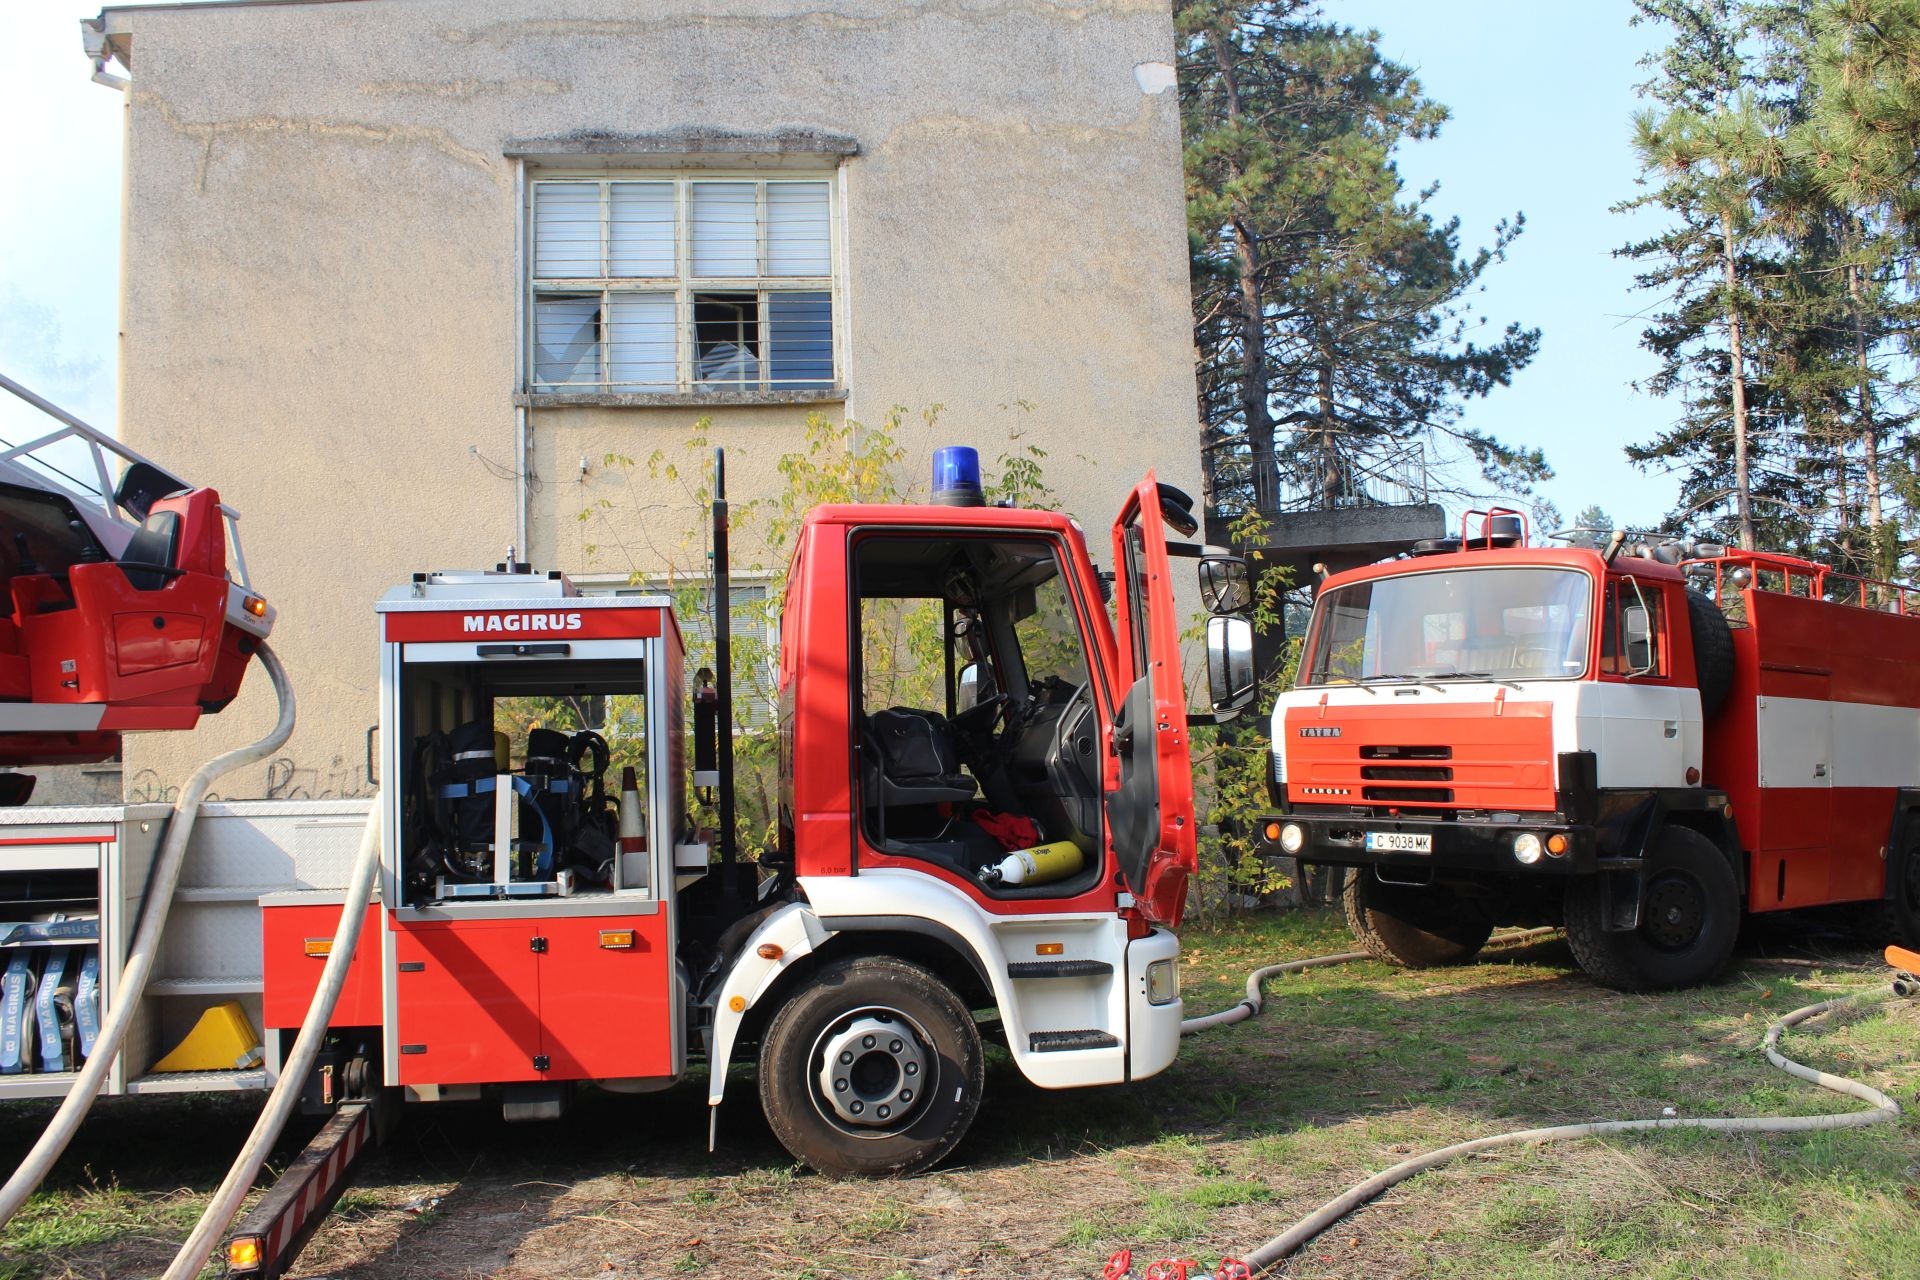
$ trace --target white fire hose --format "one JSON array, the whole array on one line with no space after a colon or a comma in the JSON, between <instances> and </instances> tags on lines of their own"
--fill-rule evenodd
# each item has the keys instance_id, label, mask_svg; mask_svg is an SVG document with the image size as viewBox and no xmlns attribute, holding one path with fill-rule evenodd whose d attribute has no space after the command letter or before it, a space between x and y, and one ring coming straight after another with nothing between
<instances>
[{"instance_id":1,"label":"white fire hose","mask_svg":"<svg viewBox=\"0 0 1920 1280\"><path fill-rule=\"evenodd\" d=\"M261 1167L298 1102L317 1055L326 1038L330 1018L343 986L359 939L380 864L381 803L376 794L362 837L340 917L316 992L280 1074L245 1145L164 1276L164 1280L191 1280L199 1275L239 1209Z\"/></svg>"},{"instance_id":2,"label":"white fire hose","mask_svg":"<svg viewBox=\"0 0 1920 1280\"><path fill-rule=\"evenodd\" d=\"M146 895L113 1000L100 1027L93 1050L43 1134L0 1191L0 1225L11 1219L34 1191L68 1145L95 1100L121 1048L151 972L195 820L206 791L216 779L238 767L264 758L279 748L291 734L295 720L295 698L285 670L270 647L263 643L257 653L278 698L279 716L272 730L255 743L223 753L202 765L183 786L150 873Z\"/></svg>"},{"instance_id":3,"label":"white fire hose","mask_svg":"<svg viewBox=\"0 0 1920 1280\"><path fill-rule=\"evenodd\" d=\"M1787 1133L1851 1128L1898 1121L1902 1111L1894 1098L1862 1082L1815 1070L1786 1057L1778 1048L1784 1030L1831 1011L1900 996L1912 998L1920 994L1910 982L1885 993L1868 993L1817 1002L1789 1012L1770 1025L1761 1046L1771 1065L1795 1077L1871 1104L1871 1110L1804 1116L1666 1118L1605 1121L1520 1130L1460 1142L1411 1158L1351 1186L1236 1262L1224 1261L1217 1277L1262 1276L1330 1226L1399 1183L1465 1155L1503 1147L1662 1129L1702 1129L1723 1132ZM1350 952L1266 966L1249 975L1246 999L1224 1011L1183 1021L1183 1035L1247 1019L1259 1012L1263 1001L1260 984L1278 974L1369 959L1366 953ZM1130 1256L1122 1252L1107 1264L1109 1277L1132 1277ZM1556 931L1540 929L1497 936L1496 943L1528 942ZM1186 1276L1184 1264L1161 1263L1161 1274Z\"/></svg>"}]
</instances>

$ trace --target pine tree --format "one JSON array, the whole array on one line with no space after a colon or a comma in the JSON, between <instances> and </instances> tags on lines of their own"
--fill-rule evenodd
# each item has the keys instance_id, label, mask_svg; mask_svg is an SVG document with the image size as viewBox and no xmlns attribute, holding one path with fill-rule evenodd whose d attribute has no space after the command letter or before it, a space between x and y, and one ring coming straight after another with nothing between
<instances>
[{"instance_id":1,"label":"pine tree","mask_svg":"<svg viewBox=\"0 0 1920 1280\"><path fill-rule=\"evenodd\" d=\"M1437 222L1427 208L1433 190L1406 195L1393 158L1399 144L1433 137L1446 110L1424 96L1409 70L1380 56L1376 35L1325 22L1316 7L1294 0L1252 4L1197 0L1178 9L1200 388L1212 507L1230 512L1277 509L1285 478L1313 493L1313 505L1334 506L1348 497L1358 475L1408 441L1438 439L1472 460L1489 484L1523 492L1548 471L1539 451L1515 448L1460 423L1464 402L1507 384L1537 351L1539 332L1512 323L1489 342L1465 299L1522 228L1520 217L1496 227L1492 246L1463 255L1457 221Z\"/></svg>"},{"instance_id":2,"label":"pine tree","mask_svg":"<svg viewBox=\"0 0 1920 1280\"><path fill-rule=\"evenodd\" d=\"M1737 544L1751 550L1756 543L1748 350L1755 277L1767 266L1756 258L1756 170L1774 123L1750 91L1752 78L1741 50L1737 6L1730 0L1636 0L1635 22L1658 21L1673 28L1668 47L1647 60L1656 73L1641 90L1658 105L1635 117L1633 144L1650 191L1619 208L1659 207L1673 215L1673 225L1653 237L1630 244L1618 252L1644 264L1635 284L1667 294L1668 305L1643 334L1643 344L1661 359L1660 370L1645 386L1657 394L1682 393L1687 408L1681 423L1651 444L1628 449L1629 458L1639 463L1685 459L1692 464L1682 488L1696 507L1715 506L1722 496L1731 497ZM1731 482L1722 495L1713 483L1730 462Z\"/></svg>"}]
</instances>

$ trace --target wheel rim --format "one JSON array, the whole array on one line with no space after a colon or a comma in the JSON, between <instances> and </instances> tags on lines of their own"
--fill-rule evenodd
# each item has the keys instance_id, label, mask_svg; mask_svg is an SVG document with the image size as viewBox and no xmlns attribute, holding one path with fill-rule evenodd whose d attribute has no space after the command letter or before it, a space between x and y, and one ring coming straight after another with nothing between
<instances>
[{"instance_id":1,"label":"wheel rim","mask_svg":"<svg viewBox=\"0 0 1920 1280\"><path fill-rule=\"evenodd\" d=\"M812 1100L823 1119L850 1135L871 1138L885 1137L907 1126L921 1111L937 1082L937 1057L925 1032L902 1012L886 1007L863 1007L832 1020L816 1040L810 1061L817 1064Z\"/></svg>"},{"instance_id":2,"label":"wheel rim","mask_svg":"<svg viewBox=\"0 0 1920 1280\"><path fill-rule=\"evenodd\" d=\"M1657 878L1650 888L1643 913L1642 933L1654 944L1666 949L1681 949L1698 939L1705 920L1705 897L1700 885L1690 877L1670 873Z\"/></svg>"}]
</instances>

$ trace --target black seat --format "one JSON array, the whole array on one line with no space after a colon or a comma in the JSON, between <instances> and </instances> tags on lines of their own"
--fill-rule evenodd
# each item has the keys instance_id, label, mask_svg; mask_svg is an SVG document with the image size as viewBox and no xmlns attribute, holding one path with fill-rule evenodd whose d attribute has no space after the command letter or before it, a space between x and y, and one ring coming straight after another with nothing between
<instances>
[{"instance_id":1,"label":"black seat","mask_svg":"<svg viewBox=\"0 0 1920 1280\"><path fill-rule=\"evenodd\" d=\"M173 569L176 561L181 525L180 515L173 511L159 511L148 514L128 542L119 562L131 585L140 590L156 590L164 586L173 574L160 571ZM151 572L137 566L153 566Z\"/></svg>"},{"instance_id":2,"label":"black seat","mask_svg":"<svg viewBox=\"0 0 1920 1280\"><path fill-rule=\"evenodd\" d=\"M968 802L974 798L978 786L973 778L961 772L951 730L945 718L936 713L908 708L891 708L864 718L861 730L863 804L876 809L878 843L887 844L887 816L889 809Z\"/></svg>"}]
</instances>

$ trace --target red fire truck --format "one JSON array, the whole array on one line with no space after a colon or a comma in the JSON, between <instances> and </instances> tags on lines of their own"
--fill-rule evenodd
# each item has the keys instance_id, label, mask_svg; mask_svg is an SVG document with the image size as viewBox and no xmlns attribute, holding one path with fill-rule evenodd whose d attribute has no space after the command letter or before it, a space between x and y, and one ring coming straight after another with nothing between
<instances>
[{"instance_id":1,"label":"red fire truck","mask_svg":"<svg viewBox=\"0 0 1920 1280\"><path fill-rule=\"evenodd\" d=\"M1913 589L1847 577L1807 560L1677 541L1631 545L1618 533L1601 548L1530 546L1518 514L1469 512L1459 536L1418 545L1407 556L1332 576L1319 586L1295 684L1273 709L1271 794L1279 811L1261 825L1266 852L1343 869L1344 908L1357 939L1383 961L1412 966L1458 962L1475 954L1496 924L1563 924L1580 965L1598 981L1623 989L1684 986L1712 980L1729 957L1743 914L1858 902L1893 940L1920 941L1920 607Z\"/></svg>"},{"instance_id":2,"label":"red fire truck","mask_svg":"<svg viewBox=\"0 0 1920 1280\"><path fill-rule=\"evenodd\" d=\"M565 576L507 563L490 572L422 572L378 602L381 871L307 1097L340 1113L238 1233L235 1257L271 1275L302 1245L374 1128L368 1102L497 1099L515 1119L556 1116L579 1086L649 1093L703 1064L716 1119L732 1064L757 1054L760 1102L794 1156L831 1175L922 1170L950 1152L973 1120L983 1084L982 1036L1002 1037L1018 1071L1047 1089L1126 1082L1161 1072L1176 1056L1182 1018L1175 935L1196 858L1188 711L1169 556L1200 558L1214 710L1231 714L1253 695L1244 564L1168 537L1198 529L1189 498L1150 476L1132 491L1112 530L1113 574L1097 571L1079 524L1061 513L984 506L973 450L941 450L933 505L824 505L800 529L778 630L778 842L753 862L735 850L726 504L715 502L715 673L688 678L683 626L667 597L583 596ZM109 1093L269 1086L326 967L348 877L341 839L363 802L213 804L200 820L153 986ZM154 837L147 809L0 811L7 846L38 851L59 833L77 864L97 860L97 937L122 941ZM234 1071L171 1070L162 1055L226 999L225 1025L258 1027L260 1044ZM931 624L938 652L902 676L896 637L912 618ZM68 1074L0 1076L0 1093L59 1093ZM689 791L716 804L712 830L696 828ZM0 849L0 892L27 879ZM933 705L893 705L900 689L919 690ZM108 955L99 999L118 998Z\"/></svg>"}]
</instances>

